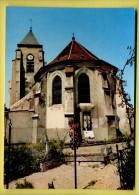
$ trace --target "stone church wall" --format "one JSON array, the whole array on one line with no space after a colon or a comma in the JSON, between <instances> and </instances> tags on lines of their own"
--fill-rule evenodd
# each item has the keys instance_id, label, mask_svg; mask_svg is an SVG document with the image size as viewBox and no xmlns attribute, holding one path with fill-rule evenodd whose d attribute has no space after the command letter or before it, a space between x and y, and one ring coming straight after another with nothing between
<instances>
[{"instance_id":1,"label":"stone church wall","mask_svg":"<svg viewBox=\"0 0 139 195\"><path fill-rule=\"evenodd\" d=\"M45 142L46 140L46 112L45 105L44 104L40 104L38 107L38 113L39 115L38 122L37 137L37 142Z\"/></svg>"},{"instance_id":2,"label":"stone church wall","mask_svg":"<svg viewBox=\"0 0 139 195\"><path fill-rule=\"evenodd\" d=\"M57 138L58 137L62 139L64 138L65 130L64 112L63 106L61 105L54 105L52 106L47 108L46 116L47 120L47 122L46 126L48 138L53 139L53 138Z\"/></svg>"},{"instance_id":3,"label":"stone church wall","mask_svg":"<svg viewBox=\"0 0 139 195\"><path fill-rule=\"evenodd\" d=\"M57 71L50 73L49 72L46 79L47 81L47 86L43 86L47 88L46 100L47 98L46 111L46 133L48 137L48 139L54 139L58 137L61 139L65 138L64 137L65 131L65 122L64 111L65 113L64 102L65 96L64 92L65 78L65 74L64 70L62 71ZM60 77L62 81L62 104L58 104L52 105L52 85L53 79L54 79L56 75L60 76Z\"/></svg>"},{"instance_id":4,"label":"stone church wall","mask_svg":"<svg viewBox=\"0 0 139 195\"><path fill-rule=\"evenodd\" d=\"M108 120L106 116L108 114L113 114L112 109L111 105L110 107L111 102L110 97L108 101L109 105L106 104L105 97L105 93L103 87L103 79L101 73L100 73L96 70L91 70L85 67L82 67L76 71L77 79L77 81L75 82L78 82L78 78L80 74L84 73L89 77L90 85L90 106L92 106L92 108L86 108L88 109L91 111L91 115L92 129L94 133L94 139L97 140L105 140L109 139L108 124ZM76 104L78 104L78 91L76 90L76 96L77 96L76 100ZM86 109L85 107L82 112L85 111L86 111ZM81 129L82 133L83 136L83 130ZM76 89L78 84L76 83ZM115 134L112 135L115 136ZM84 104L85 106L85 103ZM82 117L82 114L81 115Z\"/></svg>"},{"instance_id":5,"label":"stone church wall","mask_svg":"<svg viewBox=\"0 0 139 195\"><path fill-rule=\"evenodd\" d=\"M41 92L39 96L39 105L37 105L38 109L37 108L38 112L38 117L39 115L38 122L37 138L37 142L45 142L46 140L46 114L47 98L47 79L45 78L43 78L40 85L41 91Z\"/></svg>"},{"instance_id":6,"label":"stone church wall","mask_svg":"<svg viewBox=\"0 0 139 195\"><path fill-rule=\"evenodd\" d=\"M32 116L33 112L23 111L11 111L9 114L9 118L11 119L12 125L12 130L11 135L12 133L12 138L11 142L14 143L18 143L22 142L23 144L23 142L30 143L32 142ZM8 136L8 128L7 130L7 138Z\"/></svg>"}]
</instances>

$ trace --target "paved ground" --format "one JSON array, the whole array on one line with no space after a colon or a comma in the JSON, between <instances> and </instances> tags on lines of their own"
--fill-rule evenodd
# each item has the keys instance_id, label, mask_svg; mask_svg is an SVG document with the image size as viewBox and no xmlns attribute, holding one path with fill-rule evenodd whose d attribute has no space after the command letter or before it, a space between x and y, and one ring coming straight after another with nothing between
<instances>
[{"instance_id":1,"label":"paved ground","mask_svg":"<svg viewBox=\"0 0 139 195\"><path fill-rule=\"evenodd\" d=\"M120 187L120 183L119 176L117 173L117 169L116 164L109 164L105 166L104 164L100 163L92 163L94 162L86 163L82 163L78 164L77 169L77 173L78 179L77 183L78 189L108 189L115 190ZM45 172L41 172L32 174L26 177L25 177L27 181L31 182L33 184L34 188L41 189L47 189L48 187L48 183L50 183L53 181L54 185L56 189L74 189L74 165L75 164L71 163L67 165L64 165L66 164L60 166L60 167L49 170ZM15 188L15 183L17 182L21 182L25 179L24 178L11 182L10 184L10 188Z\"/></svg>"},{"instance_id":2,"label":"paved ground","mask_svg":"<svg viewBox=\"0 0 139 195\"><path fill-rule=\"evenodd\" d=\"M78 164L77 169L77 179L78 177L77 185L78 189L106 189L115 190L120 187L120 182L119 175L118 175L116 163L106 165L106 167L103 163L87 162L89 163L83 162L82 163ZM10 183L10 188L13 189L16 187L15 184L17 182L21 182L25 179L33 184L34 188L39 189L48 189L48 183L50 183L53 181L54 185L56 189L74 189L74 163L67 164L69 165L64 164L59 167L49 170L45 172L40 172L32 174L26 177ZM105 145L102 145L98 146L81 147L77 150L77 154L86 154L101 153L103 148L105 147ZM113 152L116 152L116 144L111 144L109 145L107 144L108 147L111 146ZM74 154L72 149L68 148L63 151L66 153ZM123 143L119 143L119 148L123 148L125 144Z\"/></svg>"}]
</instances>

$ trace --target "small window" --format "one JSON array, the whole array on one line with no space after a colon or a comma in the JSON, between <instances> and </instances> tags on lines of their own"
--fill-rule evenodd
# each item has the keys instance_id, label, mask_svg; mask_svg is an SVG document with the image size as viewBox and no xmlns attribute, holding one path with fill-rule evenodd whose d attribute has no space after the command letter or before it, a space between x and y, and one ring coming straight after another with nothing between
<instances>
[{"instance_id":1,"label":"small window","mask_svg":"<svg viewBox=\"0 0 139 195\"><path fill-rule=\"evenodd\" d=\"M34 72L34 61L33 63L31 62L32 63L28 62L27 63L27 72Z\"/></svg>"},{"instance_id":2,"label":"small window","mask_svg":"<svg viewBox=\"0 0 139 195\"><path fill-rule=\"evenodd\" d=\"M58 76L56 76L53 81L52 86L52 104L61 104L62 100L62 87L61 78Z\"/></svg>"},{"instance_id":3,"label":"small window","mask_svg":"<svg viewBox=\"0 0 139 195\"><path fill-rule=\"evenodd\" d=\"M89 79L87 75L83 73L83 74L80 75L78 79L78 97L79 103L90 103L90 88Z\"/></svg>"}]
</instances>

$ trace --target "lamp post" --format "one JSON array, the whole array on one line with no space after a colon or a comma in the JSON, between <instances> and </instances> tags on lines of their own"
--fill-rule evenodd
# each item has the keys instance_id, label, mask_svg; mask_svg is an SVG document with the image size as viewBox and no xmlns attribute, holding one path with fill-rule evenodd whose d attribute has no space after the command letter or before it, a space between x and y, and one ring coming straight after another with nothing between
<instances>
[{"instance_id":1,"label":"lamp post","mask_svg":"<svg viewBox=\"0 0 139 195\"><path fill-rule=\"evenodd\" d=\"M10 121L8 125L9 125L9 131L8 144L8 153L7 166L6 182L6 189L10 188L9 187L10 173L10 162L11 148L11 134L12 126L11 119L8 120Z\"/></svg>"},{"instance_id":2,"label":"lamp post","mask_svg":"<svg viewBox=\"0 0 139 195\"><path fill-rule=\"evenodd\" d=\"M79 143L79 139L78 141L79 137L78 131L79 125L77 124L72 124L71 126L70 133L69 134L71 138L70 143L71 141L71 145L70 146L72 150L73 148L74 152L74 173L75 185L75 189L77 189L77 170L76 157L77 159L76 150L78 149Z\"/></svg>"},{"instance_id":3,"label":"lamp post","mask_svg":"<svg viewBox=\"0 0 139 195\"><path fill-rule=\"evenodd\" d=\"M75 175L74 173L75 177L75 189L77 189L77 171L76 158L76 151L77 145L76 147L76 142L74 142L74 169Z\"/></svg>"}]
</instances>

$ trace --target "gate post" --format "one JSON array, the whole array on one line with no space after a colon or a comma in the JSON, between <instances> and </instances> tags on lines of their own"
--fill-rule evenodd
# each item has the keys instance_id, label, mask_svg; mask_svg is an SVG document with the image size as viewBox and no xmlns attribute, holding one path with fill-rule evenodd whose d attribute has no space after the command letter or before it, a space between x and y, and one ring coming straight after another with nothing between
<instances>
[{"instance_id":1,"label":"gate post","mask_svg":"<svg viewBox=\"0 0 139 195\"><path fill-rule=\"evenodd\" d=\"M118 145L116 144L117 155L118 161L118 170L120 178L120 184L122 188L123 185L122 181L121 168L121 154L118 148Z\"/></svg>"},{"instance_id":2,"label":"gate post","mask_svg":"<svg viewBox=\"0 0 139 195\"><path fill-rule=\"evenodd\" d=\"M76 151L77 147L76 146L76 142L74 142L74 170L75 174L74 172L75 178L75 189L77 189L77 171L76 158Z\"/></svg>"},{"instance_id":3,"label":"gate post","mask_svg":"<svg viewBox=\"0 0 139 195\"><path fill-rule=\"evenodd\" d=\"M6 181L6 189L10 188L9 187L10 173L10 162L11 148L11 133L12 127L11 129L12 125L11 120L10 118L9 127L9 131L8 144L8 154L7 167Z\"/></svg>"}]
</instances>

